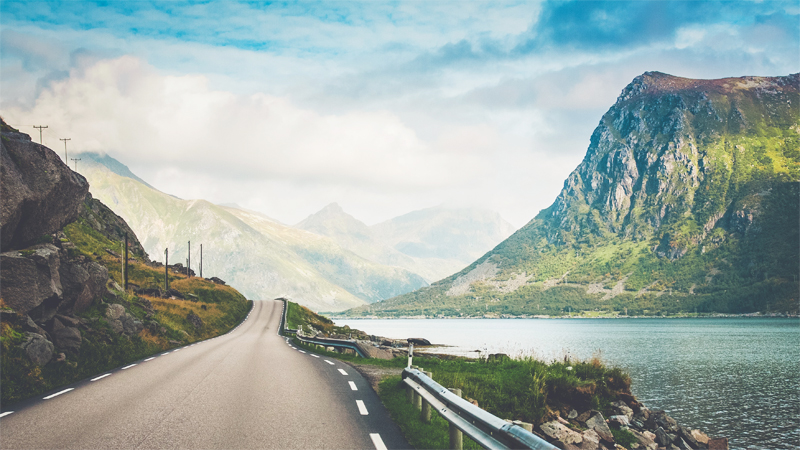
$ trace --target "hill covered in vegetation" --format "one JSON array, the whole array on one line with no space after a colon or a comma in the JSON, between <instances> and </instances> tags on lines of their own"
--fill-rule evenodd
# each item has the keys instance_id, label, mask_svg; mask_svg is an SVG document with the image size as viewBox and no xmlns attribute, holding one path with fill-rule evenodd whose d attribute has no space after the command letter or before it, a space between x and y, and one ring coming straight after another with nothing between
<instances>
[{"instance_id":1,"label":"hill covered in vegetation","mask_svg":"<svg viewBox=\"0 0 800 450\"><path fill-rule=\"evenodd\" d=\"M2 122L2 252L0 258L3 285L0 300L0 384L4 406L131 362L161 351L222 334L230 330L244 319L252 304L236 290L217 279L209 280L197 277L178 265L167 268L150 260L142 245L125 221L88 193L89 185L83 177L69 169L52 150L31 141L29 137ZM127 290L123 279L124 245L126 234L128 243ZM169 276L170 286L166 289L164 276Z\"/></svg>"},{"instance_id":2,"label":"hill covered in vegetation","mask_svg":"<svg viewBox=\"0 0 800 450\"><path fill-rule=\"evenodd\" d=\"M411 293L347 312L351 315L396 316L400 315L495 316L502 315L560 315L578 311L603 311L640 315L688 312L751 313L749 312L798 312L800 164L800 74L778 77L748 77L713 80L687 79L650 71L638 77L625 88L594 131L585 158L568 177L557 199L520 230L461 272Z\"/></svg>"}]
</instances>

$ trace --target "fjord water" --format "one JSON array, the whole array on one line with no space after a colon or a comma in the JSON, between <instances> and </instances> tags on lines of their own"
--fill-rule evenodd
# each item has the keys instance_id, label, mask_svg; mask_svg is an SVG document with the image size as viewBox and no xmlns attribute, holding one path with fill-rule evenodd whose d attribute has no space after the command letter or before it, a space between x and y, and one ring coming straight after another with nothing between
<instances>
[{"instance_id":1,"label":"fjord water","mask_svg":"<svg viewBox=\"0 0 800 450\"><path fill-rule=\"evenodd\" d=\"M517 355L532 355L544 360L571 358L586 359L598 354L606 364L625 368L632 378L632 392L650 409L664 409L682 425L703 430L713 437L729 437L732 448L765 449L800 448L800 320L781 318L632 319L446 319L336 320L337 325L346 325L373 334L394 338L423 337L434 343L452 346L437 351L477 357L476 350L491 353L500 352Z\"/></svg>"}]
</instances>

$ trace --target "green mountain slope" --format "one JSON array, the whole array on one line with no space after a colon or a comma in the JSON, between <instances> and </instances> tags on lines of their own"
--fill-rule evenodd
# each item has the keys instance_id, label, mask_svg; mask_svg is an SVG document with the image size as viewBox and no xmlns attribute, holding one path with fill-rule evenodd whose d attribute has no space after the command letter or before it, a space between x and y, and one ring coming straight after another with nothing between
<instances>
[{"instance_id":1,"label":"green mountain slope","mask_svg":"<svg viewBox=\"0 0 800 450\"><path fill-rule=\"evenodd\" d=\"M366 260L342 248L329 239L283 225L264 217L233 208L221 207L203 200L182 200L156 190L131 177L119 175L119 170L109 170L104 159L83 153L84 163L81 172L90 182L92 194L125 219L140 238L147 252L155 259L163 261L164 249L169 248L170 263L185 263L188 253L187 242L192 241L192 269L198 271L199 247L203 243L203 275L220 277L235 286L249 298L269 298L287 296L314 310L337 311L401 294L426 285L422 278L399 268L387 267Z\"/></svg>"},{"instance_id":2,"label":"green mountain slope","mask_svg":"<svg viewBox=\"0 0 800 450\"><path fill-rule=\"evenodd\" d=\"M353 315L370 314L381 315L430 314L461 315L534 314L560 315L568 311L626 311L630 314L690 312L797 312L798 308L800 166L800 75L699 80L681 78L649 71L628 85L594 131L585 159L570 175L556 201L515 234L461 272L412 293L348 312Z\"/></svg>"}]
</instances>

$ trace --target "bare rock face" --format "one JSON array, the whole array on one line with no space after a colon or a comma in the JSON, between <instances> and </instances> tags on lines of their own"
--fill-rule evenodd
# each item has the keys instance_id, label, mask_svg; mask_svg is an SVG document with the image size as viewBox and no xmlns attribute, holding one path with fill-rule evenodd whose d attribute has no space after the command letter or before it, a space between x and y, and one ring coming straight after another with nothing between
<instances>
[{"instance_id":1,"label":"bare rock face","mask_svg":"<svg viewBox=\"0 0 800 450\"><path fill-rule=\"evenodd\" d=\"M80 331L76 328L67 326L58 319L54 317L52 325L51 332L55 345L61 349L76 351L76 352L80 349L82 338Z\"/></svg>"},{"instance_id":2,"label":"bare rock face","mask_svg":"<svg viewBox=\"0 0 800 450\"><path fill-rule=\"evenodd\" d=\"M62 294L62 287L59 274L60 260L58 248L50 244L43 244L27 250L23 253L14 251L0 254L0 272L2 276L3 300L17 312L25 314L46 303L58 303ZM39 315L31 314L35 320L42 320L41 310ZM48 310L52 309L52 314L47 320L55 314L55 308L42 308Z\"/></svg>"},{"instance_id":3,"label":"bare rock face","mask_svg":"<svg viewBox=\"0 0 800 450\"><path fill-rule=\"evenodd\" d=\"M64 292L63 295L63 300L59 307L59 311L64 312L78 312L82 311L91 305L95 298L100 298L106 291L106 284L108 280L108 270L104 266L92 261L62 265L60 275Z\"/></svg>"},{"instance_id":4,"label":"bare rock face","mask_svg":"<svg viewBox=\"0 0 800 450\"><path fill-rule=\"evenodd\" d=\"M69 169L54 152L46 147L32 142L28 134L13 132L3 121L0 145L0 196L3 200L0 204L0 250L5 251L24 248L35 243L42 235L55 232L77 218L84 199L90 186L85 178Z\"/></svg>"}]
</instances>

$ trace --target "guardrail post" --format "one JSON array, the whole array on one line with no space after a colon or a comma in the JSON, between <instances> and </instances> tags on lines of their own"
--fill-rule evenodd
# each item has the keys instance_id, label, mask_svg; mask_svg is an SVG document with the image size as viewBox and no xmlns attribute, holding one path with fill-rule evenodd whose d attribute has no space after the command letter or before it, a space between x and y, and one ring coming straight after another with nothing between
<instances>
[{"instance_id":1,"label":"guardrail post","mask_svg":"<svg viewBox=\"0 0 800 450\"><path fill-rule=\"evenodd\" d=\"M431 419L431 405L422 398L421 413L421 417L424 422L430 423ZM423 373L428 377L432 379L432 372L424 371Z\"/></svg>"},{"instance_id":2,"label":"guardrail post","mask_svg":"<svg viewBox=\"0 0 800 450\"><path fill-rule=\"evenodd\" d=\"M422 404L424 403L420 394L415 391L413 391L413 403L416 409L420 411L422 410Z\"/></svg>"},{"instance_id":3,"label":"guardrail post","mask_svg":"<svg viewBox=\"0 0 800 450\"><path fill-rule=\"evenodd\" d=\"M450 450L463 450L463 436L461 431L451 422L449 425L449 434ZM455 388L449 388L451 392L459 397L462 397L462 393L461 389Z\"/></svg>"}]
</instances>

